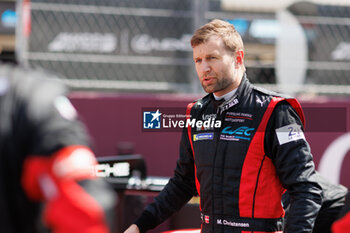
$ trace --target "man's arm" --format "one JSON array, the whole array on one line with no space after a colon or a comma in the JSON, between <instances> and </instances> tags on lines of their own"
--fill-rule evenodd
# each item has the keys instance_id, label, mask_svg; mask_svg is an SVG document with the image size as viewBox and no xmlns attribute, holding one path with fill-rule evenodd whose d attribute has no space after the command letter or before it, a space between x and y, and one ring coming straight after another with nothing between
<instances>
[{"instance_id":1,"label":"man's arm","mask_svg":"<svg viewBox=\"0 0 350 233\"><path fill-rule=\"evenodd\" d=\"M126 233L140 233L140 231L137 225L136 224L132 224L126 231L123 232Z\"/></svg>"},{"instance_id":2,"label":"man's arm","mask_svg":"<svg viewBox=\"0 0 350 233\"><path fill-rule=\"evenodd\" d=\"M272 160L276 168L276 171L283 186L288 190L290 197L290 206L288 218L286 219L285 232L291 232L295 233L302 232L311 232L316 218L322 202L322 190L320 186L317 182L315 167L309 146L304 136L302 123L294 109L287 102L283 102L277 105L270 119L266 130L265 145L265 152ZM289 135L289 137L284 136Z\"/></svg>"}]
</instances>

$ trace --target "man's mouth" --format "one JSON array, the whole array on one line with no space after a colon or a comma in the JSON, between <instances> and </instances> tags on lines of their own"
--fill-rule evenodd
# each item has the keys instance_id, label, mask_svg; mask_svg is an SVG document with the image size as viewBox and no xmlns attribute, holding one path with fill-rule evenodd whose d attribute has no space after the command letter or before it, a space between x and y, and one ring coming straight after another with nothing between
<instances>
[{"instance_id":1,"label":"man's mouth","mask_svg":"<svg viewBox=\"0 0 350 233\"><path fill-rule=\"evenodd\" d=\"M202 82L207 85L209 85L213 83L214 81L215 83L215 78L213 77L203 77Z\"/></svg>"}]
</instances>

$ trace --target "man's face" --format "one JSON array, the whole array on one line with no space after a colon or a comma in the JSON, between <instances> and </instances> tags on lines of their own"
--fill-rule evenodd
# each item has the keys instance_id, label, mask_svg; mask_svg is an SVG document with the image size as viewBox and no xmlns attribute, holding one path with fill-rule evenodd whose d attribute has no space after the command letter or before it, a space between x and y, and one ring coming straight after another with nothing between
<instances>
[{"instance_id":1,"label":"man's face","mask_svg":"<svg viewBox=\"0 0 350 233\"><path fill-rule=\"evenodd\" d=\"M235 60L235 54L231 51L226 48L221 38L215 36L211 36L207 42L200 44L193 48L193 58L195 62L196 71L200 81L204 89L208 93L214 93L218 96L221 96L236 88L240 82L240 77L237 77L237 67Z\"/></svg>"}]
</instances>

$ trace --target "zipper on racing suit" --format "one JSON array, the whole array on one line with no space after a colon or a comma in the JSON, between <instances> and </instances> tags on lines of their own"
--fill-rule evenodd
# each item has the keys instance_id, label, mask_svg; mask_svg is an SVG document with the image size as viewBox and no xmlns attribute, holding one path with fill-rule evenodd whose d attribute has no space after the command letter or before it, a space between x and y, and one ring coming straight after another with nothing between
<instances>
[{"instance_id":1,"label":"zipper on racing suit","mask_svg":"<svg viewBox=\"0 0 350 233\"><path fill-rule=\"evenodd\" d=\"M211 217L213 218L214 216L214 197L213 199L214 191L214 179L216 158L218 151L218 146L220 141L220 137L223 126L223 123L226 115L227 109L223 111L219 108L218 107L215 120L220 120L221 122L221 126L218 130L216 134L214 132L214 134L216 137L216 142L215 147L216 145L215 152L213 157L212 174L212 184L213 184L211 188L212 190L212 204ZM212 232L216 232L214 231L215 227L215 224L213 221L212 226ZM214 219L209 220L211 221L215 220Z\"/></svg>"}]
</instances>

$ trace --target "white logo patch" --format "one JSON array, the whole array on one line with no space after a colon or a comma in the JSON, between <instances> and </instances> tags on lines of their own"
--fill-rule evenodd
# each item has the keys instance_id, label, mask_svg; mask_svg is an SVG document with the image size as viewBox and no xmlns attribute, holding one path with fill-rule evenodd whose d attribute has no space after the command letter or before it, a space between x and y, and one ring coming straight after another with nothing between
<instances>
[{"instance_id":1,"label":"white logo patch","mask_svg":"<svg viewBox=\"0 0 350 233\"><path fill-rule=\"evenodd\" d=\"M293 141L299 140L300 139L304 139L305 141L305 137L303 131L301 130L301 126L295 123L276 129L276 132L277 136L280 145Z\"/></svg>"}]
</instances>

